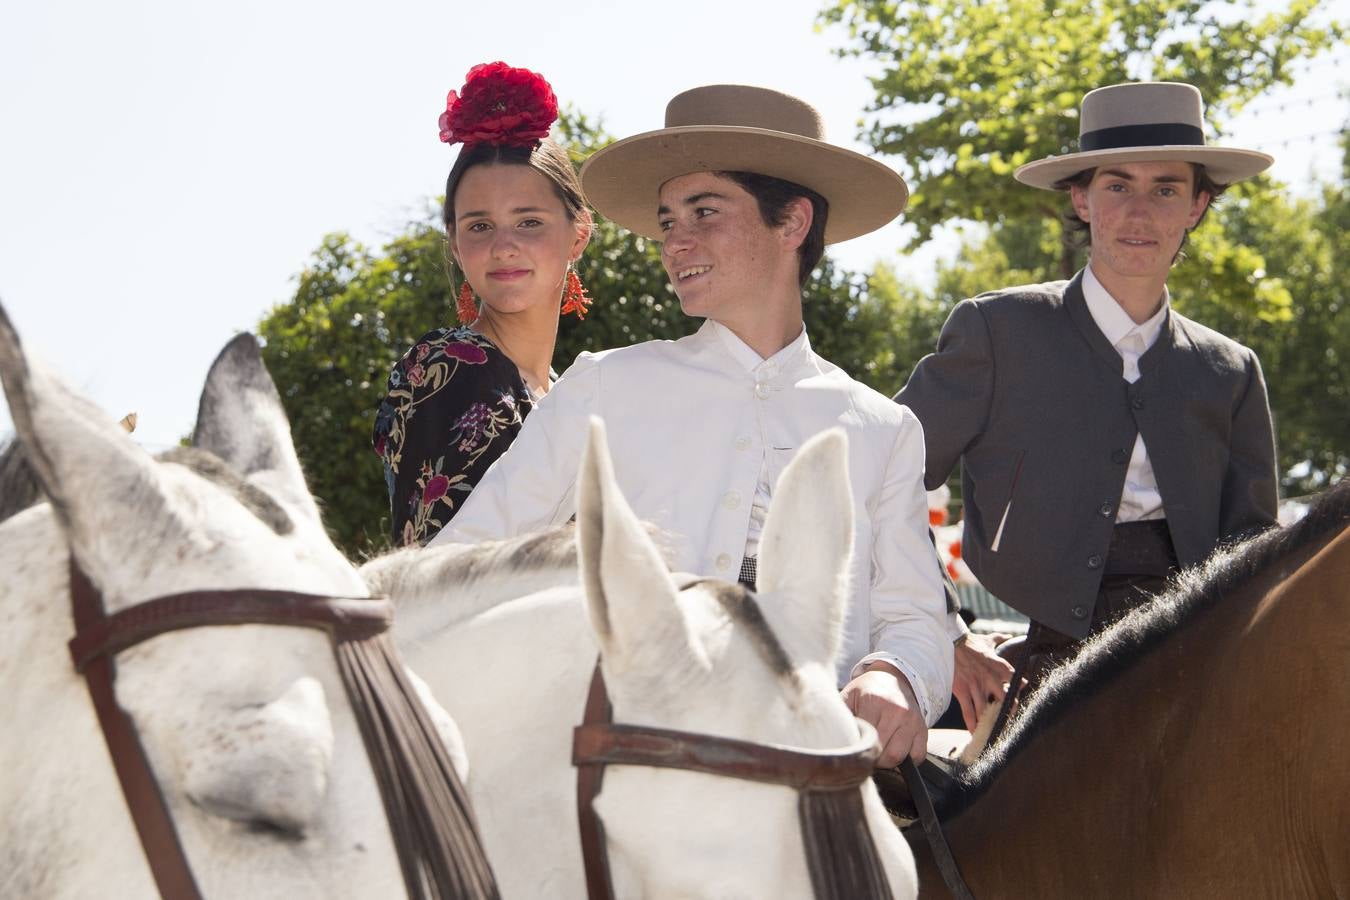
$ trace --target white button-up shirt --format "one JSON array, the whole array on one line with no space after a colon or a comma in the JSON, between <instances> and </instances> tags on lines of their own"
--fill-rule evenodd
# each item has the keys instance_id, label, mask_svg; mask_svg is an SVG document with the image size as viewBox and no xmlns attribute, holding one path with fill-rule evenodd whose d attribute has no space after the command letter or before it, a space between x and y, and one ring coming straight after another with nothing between
<instances>
[{"instance_id":1,"label":"white button-up shirt","mask_svg":"<svg viewBox=\"0 0 1350 900\"><path fill-rule=\"evenodd\" d=\"M945 708L950 695L953 662L939 565L928 537L922 426L910 411L863 385L812 352L805 332L769 360L763 360L726 328L709 319L697 333L677 341L657 341L580 356L533 411L510 449L489 469L455 517L431 543L500 539L567 521L575 513L575 481L591 414L603 418L619 486L637 515L671 535L674 566L681 571L735 580L748 544L755 495L761 484L773 485L802 442L831 427L843 427L849 438L849 472L855 511L855 539L850 567L851 599L838 665L841 683L874 659L889 662L906 675L930 724Z\"/></svg>"},{"instance_id":2,"label":"white button-up shirt","mask_svg":"<svg viewBox=\"0 0 1350 900\"><path fill-rule=\"evenodd\" d=\"M1139 359L1157 340L1168 315L1169 299L1165 286L1163 301L1158 311L1143 323L1136 323L1110 294L1088 266L1085 271L1082 284L1087 307L1095 323L1122 358L1122 375L1131 385L1140 379ZM1137 434L1128 465L1123 489L1117 512L1116 522L1125 522L1164 518L1165 511L1153 468L1141 434Z\"/></svg>"}]
</instances>

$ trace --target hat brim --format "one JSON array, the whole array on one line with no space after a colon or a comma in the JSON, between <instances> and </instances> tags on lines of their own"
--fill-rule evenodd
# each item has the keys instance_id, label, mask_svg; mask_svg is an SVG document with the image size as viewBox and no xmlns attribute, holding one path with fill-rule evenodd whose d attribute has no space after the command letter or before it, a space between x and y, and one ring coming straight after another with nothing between
<instances>
[{"instance_id":1,"label":"hat brim","mask_svg":"<svg viewBox=\"0 0 1350 900\"><path fill-rule=\"evenodd\" d=\"M833 244L869 233L894 220L907 205L908 189L902 177L882 163L858 153L808 138L772 130L735 126L683 126L649 132L621 140L594 153L581 168L581 179L588 201L602 215L641 236L661 241L657 212L661 186L674 177L701 171L744 171L778 178L807 187L823 196L830 203L824 241Z\"/></svg>"},{"instance_id":2,"label":"hat brim","mask_svg":"<svg viewBox=\"0 0 1350 900\"><path fill-rule=\"evenodd\" d=\"M1162 161L1183 161L1204 165L1210 178L1217 184L1226 185L1257 175L1273 164L1273 157L1258 151L1189 145L1163 145L1148 147L1117 148L1053 156L1024 165L1014 172L1016 181L1039 188L1055 191L1058 183L1082 171L1116 163Z\"/></svg>"}]
</instances>

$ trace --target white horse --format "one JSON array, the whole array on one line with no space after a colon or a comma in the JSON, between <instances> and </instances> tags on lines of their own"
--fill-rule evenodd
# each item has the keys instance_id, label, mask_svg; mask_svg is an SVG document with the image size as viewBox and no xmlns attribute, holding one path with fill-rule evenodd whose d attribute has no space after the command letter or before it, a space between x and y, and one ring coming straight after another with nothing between
<instances>
[{"instance_id":1,"label":"white horse","mask_svg":"<svg viewBox=\"0 0 1350 900\"><path fill-rule=\"evenodd\" d=\"M858 743L859 729L836 690L834 661L844 618L852 517L844 435L828 433L805 446L780 479L761 545L758 604L765 620L758 625L724 601L739 587L702 580L681 589L617 489L598 423L579 477L577 534L582 591L576 587L577 561L570 528L494 545L399 551L362 567L368 585L398 601L396 635L407 662L423 676L461 728L475 776L469 786L485 848L507 898L580 898L586 895L577 824L571 730L580 720L597 652L601 654L615 721L815 750L837 749ZM604 823L617 897L803 898L812 896L794 792L790 788L691 772L633 766L610 766L595 805ZM867 780L860 788L866 820L894 898L914 897L918 889L910 853Z\"/></svg>"},{"instance_id":2,"label":"white horse","mask_svg":"<svg viewBox=\"0 0 1350 900\"><path fill-rule=\"evenodd\" d=\"M0 739L0 897L156 897L156 889L120 790L83 678L75 672L65 645L73 632L67 563L71 555L103 593L109 613L157 596L198 589L270 588L346 597L367 597L365 585L325 535L295 458L284 414L251 337L241 336L222 352L203 391L197 441L237 467L234 475L211 453L176 453L172 462L154 462L100 411L28 361L0 308L0 371L19 436L49 501L0 523L0 679L5 717ZM244 625L200 628L160 635L117 655L116 698L135 721L198 885L205 897L403 897L404 883L379 794L326 634L307 628ZM451 728L442 711L437 725Z\"/></svg>"}]
</instances>

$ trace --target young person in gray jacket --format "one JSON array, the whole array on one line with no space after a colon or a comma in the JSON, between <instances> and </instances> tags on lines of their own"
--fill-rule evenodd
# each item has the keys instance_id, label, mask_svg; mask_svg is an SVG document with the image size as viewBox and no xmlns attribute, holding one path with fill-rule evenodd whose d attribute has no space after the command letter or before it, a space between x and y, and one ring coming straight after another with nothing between
<instances>
[{"instance_id":1,"label":"young person in gray jacket","mask_svg":"<svg viewBox=\"0 0 1350 900\"><path fill-rule=\"evenodd\" d=\"M1034 682L1051 665L1075 653L1080 643L1159 591L1170 573L1203 560L1221 543L1249 535L1276 522L1277 482L1272 424L1262 372L1254 351L1173 311L1166 281L1187 234L1227 185L1262 172L1273 160L1263 153L1205 145L1202 98L1194 86L1173 83L1128 83L1093 90L1082 99L1079 152L1032 162L1014 174L1025 185L1069 193L1075 224L1091 244L1088 265L1070 280L993 291L959 303L944 326L936 353L922 359L896 399L920 417L926 438L926 486L936 488L961 463L965 513L964 558L988 590L1030 618L1028 677ZM987 667L979 637L958 640L955 683L958 693Z\"/></svg>"}]
</instances>

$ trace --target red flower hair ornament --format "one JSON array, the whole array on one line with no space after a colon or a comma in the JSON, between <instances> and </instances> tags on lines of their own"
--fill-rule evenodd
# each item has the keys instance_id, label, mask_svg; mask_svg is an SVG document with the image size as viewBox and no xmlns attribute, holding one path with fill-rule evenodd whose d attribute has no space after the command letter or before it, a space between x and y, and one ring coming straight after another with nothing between
<instances>
[{"instance_id":1,"label":"red flower hair ornament","mask_svg":"<svg viewBox=\"0 0 1350 900\"><path fill-rule=\"evenodd\" d=\"M468 146L480 143L514 146L530 145L546 137L558 114L557 100L551 87L543 77L527 69L511 67L500 61L478 64L469 71L460 92L450 91L447 97L446 111L439 117L440 141L450 144L461 142Z\"/></svg>"}]
</instances>

